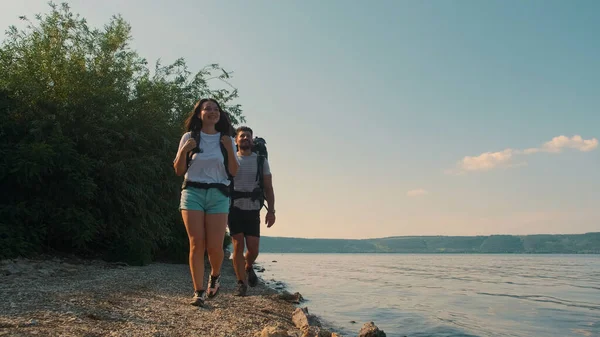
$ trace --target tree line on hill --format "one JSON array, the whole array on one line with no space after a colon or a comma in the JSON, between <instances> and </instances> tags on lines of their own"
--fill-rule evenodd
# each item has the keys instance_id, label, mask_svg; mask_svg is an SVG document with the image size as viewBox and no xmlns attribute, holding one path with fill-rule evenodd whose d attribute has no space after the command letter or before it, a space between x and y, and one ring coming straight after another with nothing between
<instances>
[{"instance_id":1,"label":"tree line on hill","mask_svg":"<svg viewBox=\"0 0 600 337\"><path fill-rule=\"evenodd\" d=\"M42 253L62 253L124 261L134 264L144 264L156 259L187 261L188 241L178 208L181 178L175 175L172 164L183 129L183 121L197 100L203 97L214 97L221 103L234 124L244 121L240 105L232 103L238 95L235 89L210 87L212 82L225 83L230 75L216 64L212 64L194 73L190 71L182 58L169 65L158 64L151 70L147 61L131 48L131 26L120 16L115 16L101 29L89 27L85 19L72 13L67 4L59 6L51 3L48 13L36 16L34 22L25 17L19 17L28 25L22 30L10 25L0 47L0 205L0 259Z\"/></svg>"},{"instance_id":2,"label":"tree line on hill","mask_svg":"<svg viewBox=\"0 0 600 337\"><path fill-rule=\"evenodd\" d=\"M558 235L527 235L523 236L509 235L474 236L427 236L393 237L374 239L315 239L272 237L261 237L261 251L267 253L492 253L569 254L600 254L600 232L593 233Z\"/></svg>"}]
</instances>

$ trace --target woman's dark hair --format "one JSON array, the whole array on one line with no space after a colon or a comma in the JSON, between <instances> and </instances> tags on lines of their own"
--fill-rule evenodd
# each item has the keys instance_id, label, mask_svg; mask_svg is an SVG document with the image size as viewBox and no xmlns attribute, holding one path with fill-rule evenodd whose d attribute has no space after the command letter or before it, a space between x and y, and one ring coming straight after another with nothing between
<instances>
[{"instance_id":1,"label":"woman's dark hair","mask_svg":"<svg viewBox=\"0 0 600 337\"><path fill-rule=\"evenodd\" d=\"M221 107L217 101L211 98L205 98L197 102L193 109L190 113L188 117L185 121L185 129L187 132L200 131L202 127L202 122L199 116L202 106L206 102L211 101L216 104L220 112L220 118L216 125L215 124L215 129L223 135L231 136L234 134L233 130L234 130L228 115L223 111Z\"/></svg>"}]
</instances>

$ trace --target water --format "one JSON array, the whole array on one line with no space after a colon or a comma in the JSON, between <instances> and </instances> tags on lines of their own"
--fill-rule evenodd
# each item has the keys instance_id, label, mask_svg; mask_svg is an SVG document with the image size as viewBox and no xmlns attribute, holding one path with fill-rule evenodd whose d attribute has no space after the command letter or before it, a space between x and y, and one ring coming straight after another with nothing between
<instances>
[{"instance_id":1,"label":"water","mask_svg":"<svg viewBox=\"0 0 600 337\"><path fill-rule=\"evenodd\" d=\"M257 262L267 269L262 278L281 280L291 292L299 291L309 301L302 303L342 334L356 335L364 322L372 321L389 336L516 336L520 337L555 336L600 336L600 256L595 255L440 255L398 254L273 254L261 253Z\"/></svg>"}]
</instances>

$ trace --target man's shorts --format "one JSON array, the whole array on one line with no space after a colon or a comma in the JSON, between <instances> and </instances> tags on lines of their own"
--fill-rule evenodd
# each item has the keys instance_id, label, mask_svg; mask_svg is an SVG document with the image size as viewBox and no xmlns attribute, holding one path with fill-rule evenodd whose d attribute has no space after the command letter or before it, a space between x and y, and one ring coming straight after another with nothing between
<instances>
[{"instance_id":1,"label":"man's shorts","mask_svg":"<svg viewBox=\"0 0 600 337\"><path fill-rule=\"evenodd\" d=\"M179 210L193 210L202 211L207 214L229 213L230 201L229 197L225 196L220 190L216 188L202 189L188 186L181 191L181 196Z\"/></svg>"},{"instance_id":2,"label":"man's shorts","mask_svg":"<svg viewBox=\"0 0 600 337\"><path fill-rule=\"evenodd\" d=\"M260 210L242 210L236 207L232 207L229 214L228 221L229 230L231 236L238 234L244 234L244 236L249 236L260 237Z\"/></svg>"}]
</instances>

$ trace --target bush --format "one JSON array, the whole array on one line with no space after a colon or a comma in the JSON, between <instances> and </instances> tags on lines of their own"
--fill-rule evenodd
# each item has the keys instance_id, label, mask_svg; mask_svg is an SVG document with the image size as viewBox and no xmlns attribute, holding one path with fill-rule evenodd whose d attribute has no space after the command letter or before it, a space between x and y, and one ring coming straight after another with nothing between
<instances>
[{"instance_id":1,"label":"bush","mask_svg":"<svg viewBox=\"0 0 600 337\"><path fill-rule=\"evenodd\" d=\"M230 104L237 96L237 90L209 88L209 79L224 79L231 76L216 64L212 64L192 75L182 58L167 67L157 63L152 73L147 66L147 61L129 48L131 27L119 16L114 16L102 30L89 28L85 19L73 14L65 3L61 7L51 3L49 13L36 16L37 25L22 17L29 25L22 31L11 25L0 49L0 187L3 192L0 198L0 258L54 251L126 261L143 265L158 256L167 256L179 260L184 250L187 262L187 235L177 208L181 178L174 174L172 163L183 128L183 119L200 97L212 97L220 101L234 124L244 121L240 105Z\"/></svg>"}]
</instances>

